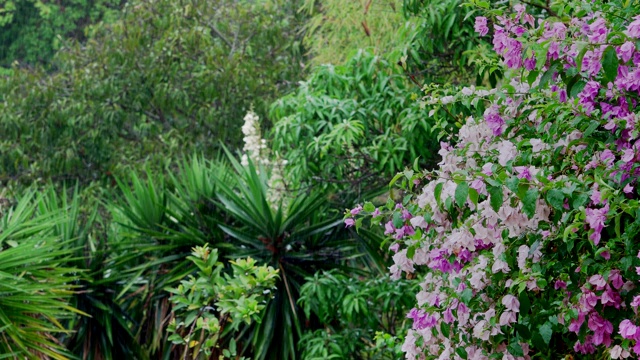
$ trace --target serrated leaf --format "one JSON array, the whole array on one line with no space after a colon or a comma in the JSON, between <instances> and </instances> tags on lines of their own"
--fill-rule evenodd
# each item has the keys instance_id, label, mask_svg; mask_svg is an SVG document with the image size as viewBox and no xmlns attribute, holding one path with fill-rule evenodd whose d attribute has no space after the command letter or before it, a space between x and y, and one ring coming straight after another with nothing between
<instances>
[{"instance_id":1,"label":"serrated leaf","mask_svg":"<svg viewBox=\"0 0 640 360\"><path fill-rule=\"evenodd\" d=\"M457 205L461 207L465 204L467 199L469 195L469 187L467 183L463 182L459 184L458 185L455 191L455 200Z\"/></svg>"}]
</instances>

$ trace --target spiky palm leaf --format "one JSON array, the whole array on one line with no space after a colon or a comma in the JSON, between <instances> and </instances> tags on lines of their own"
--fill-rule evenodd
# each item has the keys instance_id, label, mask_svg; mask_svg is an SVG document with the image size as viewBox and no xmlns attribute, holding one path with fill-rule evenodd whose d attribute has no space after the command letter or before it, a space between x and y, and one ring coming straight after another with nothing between
<instances>
[{"instance_id":1,"label":"spiky palm leaf","mask_svg":"<svg viewBox=\"0 0 640 360\"><path fill-rule=\"evenodd\" d=\"M66 332L63 322L75 316L79 312L68 304L73 293L77 270L66 266L72 256L72 248L52 231L65 220L61 212L38 213L34 192L30 191L16 202L14 207L5 210L0 221L0 357L39 359L66 359L67 355L62 344L55 337Z\"/></svg>"},{"instance_id":2,"label":"spiky palm leaf","mask_svg":"<svg viewBox=\"0 0 640 360\"><path fill-rule=\"evenodd\" d=\"M69 322L68 327L74 331L62 337L62 340L71 353L84 360L121 359L145 359L145 354L135 340L132 330L132 322L116 298L117 290L125 279L122 274L113 264L118 258L111 256L107 238L115 234L105 230L108 226L107 219L98 216L99 205L95 201L84 203L82 207L77 187L70 197L65 188L59 194L52 186L44 194L38 205L40 214L57 213L65 213L64 218L51 230L66 243L72 244L75 256L69 261L69 265L81 270L76 283L77 287L71 301L73 306L87 315L76 317Z\"/></svg>"}]
</instances>

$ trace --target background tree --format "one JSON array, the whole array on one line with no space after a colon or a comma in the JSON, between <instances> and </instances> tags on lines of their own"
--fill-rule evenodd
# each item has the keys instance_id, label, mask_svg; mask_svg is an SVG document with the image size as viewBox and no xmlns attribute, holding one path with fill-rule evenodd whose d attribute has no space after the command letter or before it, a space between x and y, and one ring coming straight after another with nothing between
<instances>
[{"instance_id":1,"label":"background tree","mask_svg":"<svg viewBox=\"0 0 640 360\"><path fill-rule=\"evenodd\" d=\"M167 0L142 0L129 3L124 7L120 19L110 24L101 23L91 28L86 42L70 42L58 54L52 63L58 70L51 74L38 67L31 69L14 68L12 74L0 79L0 87L4 100L0 106L0 150L3 154L0 171L4 178L27 182L42 178L87 182L104 178L149 160L159 163L196 151L211 154L222 140L231 148L240 144L242 117L251 106L264 117L268 102L286 91L301 73L296 4L285 1L214 1L190 0L179 2Z\"/></svg>"}]
</instances>

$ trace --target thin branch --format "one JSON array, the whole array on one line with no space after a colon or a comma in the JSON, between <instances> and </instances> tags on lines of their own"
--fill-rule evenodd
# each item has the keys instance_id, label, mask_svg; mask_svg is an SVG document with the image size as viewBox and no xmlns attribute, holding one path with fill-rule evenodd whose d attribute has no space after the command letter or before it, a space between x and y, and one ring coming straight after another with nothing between
<instances>
[{"instance_id":1,"label":"thin branch","mask_svg":"<svg viewBox=\"0 0 640 360\"><path fill-rule=\"evenodd\" d=\"M216 26L211 23L206 24L210 27L210 28L228 47L232 49L233 47L233 46L230 41L226 39L226 38L216 27Z\"/></svg>"},{"instance_id":2,"label":"thin branch","mask_svg":"<svg viewBox=\"0 0 640 360\"><path fill-rule=\"evenodd\" d=\"M550 7L550 0L548 0L546 1L546 5L538 4L526 0L522 0L523 3L542 9L547 11L549 15L556 17L557 17L557 15Z\"/></svg>"}]
</instances>

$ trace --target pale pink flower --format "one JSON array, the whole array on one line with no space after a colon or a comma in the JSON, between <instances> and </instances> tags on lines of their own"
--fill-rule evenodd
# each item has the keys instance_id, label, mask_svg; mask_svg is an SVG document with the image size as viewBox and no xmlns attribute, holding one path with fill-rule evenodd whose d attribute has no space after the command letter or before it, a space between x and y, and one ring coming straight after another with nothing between
<instances>
[{"instance_id":1,"label":"pale pink flower","mask_svg":"<svg viewBox=\"0 0 640 360\"><path fill-rule=\"evenodd\" d=\"M347 228L351 227L355 225L355 220L352 218L348 218L344 220L345 226Z\"/></svg>"},{"instance_id":2,"label":"pale pink flower","mask_svg":"<svg viewBox=\"0 0 640 360\"><path fill-rule=\"evenodd\" d=\"M506 311L501 314L499 321L499 325L501 326L505 326L516 322L517 321L517 317L515 312L510 311Z\"/></svg>"},{"instance_id":3,"label":"pale pink flower","mask_svg":"<svg viewBox=\"0 0 640 360\"><path fill-rule=\"evenodd\" d=\"M508 294L503 297L501 303L509 310L515 312L519 312L519 308L520 304L518 300L515 296Z\"/></svg>"}]
</instances>

